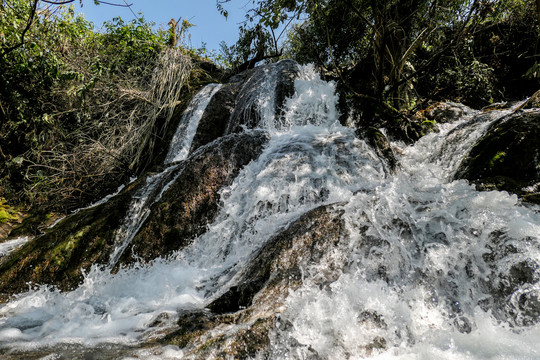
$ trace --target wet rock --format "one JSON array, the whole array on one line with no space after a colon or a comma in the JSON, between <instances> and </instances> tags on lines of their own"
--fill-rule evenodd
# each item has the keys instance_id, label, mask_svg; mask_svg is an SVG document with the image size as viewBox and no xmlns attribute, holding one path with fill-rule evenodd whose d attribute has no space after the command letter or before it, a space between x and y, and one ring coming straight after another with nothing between
<instances>
[{"instance_id":1,"label":"wet rock","mask_svg":"<svg viewBox=\"0 0 540 360\"><path fill-rule=\"evenodd\" d=\"M517 112L492 125L486 134L478 141L469 154L462 162L456 174L456 179L466 179L476 184L479 190L502 190L517 194L524 200L539 203L540 183L540 111L535 110L523 112Z\"/></svg>"},{"instance_id":2,"label":"wet rock","mask_svg":"<svg viewBox=\"0 0 540 360\"><path fill-rule=\"evenodd\" d=\"M91 208L83 210L63 220L56 226L46 231L44 235L35 238L23 246L4 257L0 261L0 301L5 301L7 297L13 294L28 290L28 283L57 285L61 290L67 290L76 287L82 279L82 272L88 270L94 264L106 264L114 247L114 235L119 223L123 220L130 204L132 195L145 180L142 179L130 185L122 192L104 204Z\"/></svg>"},{"instance_id":3,"label":"wet rock","mask_svg":"<svg viewBox=\"0 0 540 360\"><path fill-rule=\"evenodd\" d=\"M245 80L239 93L236 100L236 105L226 129L227 134L242 131L244 126L251 129L257 127L261 118L261 103L273 98L273 107L269 110L274 113L274 116L279 116L285 99L294 93L294 80L297 76L299 71L296 62L289 60L284 60L277 63L260 66L243 75ZM275 81L267 81L269 77Z\"/></svg>"},{"instance_id":4,"label":"wet rock","mask_svg":"<svg viewBox=\"0 0 540 360\"><path fill-rule=\"evenodd\" d=\"M243 83L240 81L226 83L214 95L207 106L201 118L191 146L190 153L194 152L198 148L211 142L225 134L226 128L229 120L233 112L238 94Z\"/></svg>"},{"instance_id":5,"label":"wet rock","mask_svg":"<svg viewBox=\"0 0 540 360\"><path fill-rule=\"evenodd\" d=\"M393 151L389 141L385 134L380 130L376 128L372 127L368 127L359 134L362 138L366 139L367 143L374 148L378 156L383 159L389 171L390 172L394 172L397 166L398 162Z\"/></svg>"},{"instance_id":6,"label":"wet rock","mask_svg":"<svg viewBox=\"0 0 540 360\"><path fill-rule=\"evenodd\" d=\"M227 292L210 304L208 308L215 313L225 313L238 311L251 305L256 294L264 288L264 293L271 293L274 298L286 282L286 289L293 289L301 284L301 269L307 265L318 261L327 252L328 248L336 244L344 233L344 223L340 216L342 212L333 210L328 206L322 206L305 214L284 231L267 242L250 263L243 270L237 285L230 288Z\"/></svg>"},{"instance_id":7,"label":"wet rock","mask_svg":"<svg viewBox=\"0 0 540 360\"><path fill-rule=\"evenodd\" d=\"M236 284L207 306L208 310L182 314L178 323L179 329L159 342L177 345L185 349L187 358L250 358L268 355L271 331L280 323L279 316L280 308L291 290L297 289L302 283L301 268L305 269L309 265L320 261L341 238L346 233L344 221L341 217L342 211L336 209L334 205L325 205L308 212L266 243L237 277Z\"/></svg>"},{"instance_id":8,"label":"wet rock","mask_svg":"<svg viewBox=\"0 0 540 360\"><path fill-rule=\"evenodd\" d=\"M225 186L231 184L241 168L259 155L268 139L267 135L260 130L241 134L235 134L223 137L199 149L180 164L175 180L163 194L160 201L152 205L150 215L120 259L120 264L129 264L138 260L149 261L159 257L165 257L172 252L180 249L189 244L192 239L206 231L206 227L214 218L218 211L219 191Z\"/></svg>"},{"instance_id":9,"label":"wet rock","mask_svg":"<svg viewBox=\"0 0 540 360\"><path fill-rule=\"evenodd\" d=\"M208 222L212 220L218 208L219 190L232 181L240 169L260 153L267 139L263 132L249 132L225 137L200 149L184 162L177 165L178 168L162 180L166 183L176 176L176 180L152 208L153 213L133 241L133 246L127 249L120 263L125 264L133 262L135 257L148 261L159 256L165 256L187 244L193 238L205 230ZM129 186L107 202L96 207L85 209L65 219L42 235L4 257L0 261L0 301L6 300L10 295L28 290L28 283L53 285L62 290L69 290L78 286L83 277L83 272L88 271L93 264L104 265L109 263L110 257L116 246L115 237L119 225L122 224L131 205L133 196L147 181L144 177Z\"/></svg>"},{"instance_id":10,"label":"wet rock","mask_svg":"<svg viewBox=\"0 0 540 360\"><path fill-rule=\"evenodd\" d=\"M277 75L277 82L275 90L275 104L276 116L278 117L282 115L282 110L285 100L295 94L295 88L294 84L295 80L299 75L299 69L298 65L295 61L288 59L279 62L279 69Z\"/></svg>"},{"instance_id":11,"label":"wet rock","mask_svg":"<svg viewBox=\"0 0 540 360\"><path fill-rule=\"evenodd\" d=\"M294 81L300 72L297 63L292 60L283 60L277 63L261 66L241 73L230 78L213 97L206 108L194 137L190 152L194 151L200 147L224 135L243 131L243 126L252 129L256 127L260 119L259 106L256 97L266 91L274 95L274 108L277 117L281 115L283 105L286 99L294 94ZM266 88L268 85L267 80L269 76L275 76L275 82L271 84L272 88Z\"/></svg>"},{"instance_id":12,"label":"wet rock","mask_svg":"<svg viewBox=\"0 0 540 360\"><path fill-rule=\"evenodd\" d=\"M459 103L449 102L438 102L431 105L426 109L422 111L423 114L427 119L435 121L438 123L449 123L454 122L460 119L464 116L472 115L475 111L465 105Z\"/></svg>"}]
</instances>

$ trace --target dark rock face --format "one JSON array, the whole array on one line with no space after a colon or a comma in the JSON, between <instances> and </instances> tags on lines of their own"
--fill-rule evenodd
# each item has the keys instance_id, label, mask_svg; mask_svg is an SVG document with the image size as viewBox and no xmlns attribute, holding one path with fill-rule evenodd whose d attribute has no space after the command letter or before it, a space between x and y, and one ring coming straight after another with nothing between
<instances>
[{"instance_id":1,"label":"dark rock face","mask_svg":"<svg viewBox=\"0 0 540 360\"><path fill-rule=\"evenodd\" d=\"M235 106L237 96L242 85L241 81L225 83L219 91L213 96L205 110L204 114L200 120L199 125L191 146L190 153L193 152L200 147L207 144L224 135L227 125Z\"/></svg>"},{"instance_id":2,"label":"dark rock face","mask_svg":"<svg viewBox=\"0 0 540 360\"><path fill-rule=\"evenodd\" d=\"M163 195L161 199L151 207L151 214L121 258L119 264L128 264L138 259L149 261L158 257L167 255L186 246L195 237L203 233L206 229L207 224L213 220L218 210L219 190L232 183L241 168L259 155L268 139L265 133L261 131L254 131L241 134L235 134L223 137L199 149L183 162L179 164L179 170L174 181Z\"/></svg>"},{"instance_id":3,"label":"dark rock face","mask_svg":"<svg viewBox=\"0 0 540 360\"><path fill-rule=\"evenodd\" d=\"M457 179L463 178L475 183L480 190L503 190L515 193L527 201L540 203L540 111L534 109L533 111L519 112L513 114L492 125L486 134L478 141L469 154L462 162L456 174Z\"/></svg>"},{"instance_id":4,"label":"dark rock face","mask_svg":"<svg viewBox=\"0 0 540 360\"><path fill-rule=\"evenodd\" d=\"M274 64L270 64L258 67L250 71L243 75L245 79L242 87L236 99L236 105L226 129L226 134L242 131L242 126L249 128L253 128L257 126L261 118L259 111L259 104L258 99L261 94L274 98L274 116L280 116L282 107L285 99L294 93L294 80L298 75L299 71L296 62L289 60L284 60ZM275 80L270 82L266 81L269 77Z\"/></svg>"},{"instance_id":5,"label":"dark rock face","mask_svg":"<svg viewBox=\"0 0 540 360\"><path fill-rule=\"evenodd\" d=\"M187 313L181 316L178 324L180 329L163 339L164 343L177 345L188 351L187 355L197 358L216 357L250 358L267 352L270 341L270 333L276 325L279 308L285 300L290 289L296 289L302 284L301 269L322 259L339 241L346 232L342 212L335 209L335 205L327 205L313 209L302 216L283 231L271 239L261 248L250 262L241 272L236 285L208 305L209 311ZM223 324L240 325L232 333L223 330Z\"/></svg>"},{"instance_id":6,"label":"dark rock face","mask_svg":"<svg viewBox=\"0 0 540 360\"><path fill-rule=\"evenodd\" d=\"M272 93L275 98L274 104L276 116L280 116L282 107L286 98L294 95L294 80L298 77L299 71L297 63L291 60L284 60L274 64L265 65L241 73L233 77L215 94L206 108L199 125L191 147L191 152L206 144L224 135L242 131L242 125L252 129L258 125L260 117L255 99L261 92L268 91ZM265 88L269 76L276 77L271 89Z\"/></svg>"},{"instance_id":7,"label":"dark rock face","mask_svg":"<svg viewBox=\"0 0 540 360\"><path fill-rule=\"evenodd\" d=\"M283 60L278 63L279 65L277 76L277 82L275 92L275 112L277 117L282 116L282 108L286 99L294 95L295 90L294 83L295 79L299 76L299 68L297 63L292 60Z\"/></svg>"}]
</instances>

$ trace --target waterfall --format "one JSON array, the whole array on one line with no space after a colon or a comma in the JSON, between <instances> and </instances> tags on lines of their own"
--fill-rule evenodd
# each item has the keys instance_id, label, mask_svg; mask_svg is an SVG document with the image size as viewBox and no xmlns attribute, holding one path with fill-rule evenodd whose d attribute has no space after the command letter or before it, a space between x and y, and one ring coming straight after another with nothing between
<instances>
[{"instance_id":1,"label":"waterfall","mask_svg":"<svg viewBox=\"0 0 540 360\"><path fill-rule=\"evenodd\" d=\"M209 84L200 91L194 98L188 106L184 113L169 147L169 151L165 160L165 164L183 160L187 157L200 120L208 104L216 92L221 88L222 84Z\"/></svg>"},{"instance_id":2,"label":"waterfall","mask_svg":"<svg viewBox=\"0 0 540 360\"><path fill-rule=\"evenodd\" d=\"M479 192L465 180L452 180L460 161L489 126L508 112L473 113L454 123L441 125L438 133L429 134L410 146L392 143L399 151L400 168L393 174L385 173L385 165L372 148L352 130L339 124L334 83L322 81L311 65L301 68L295 83L295 93L286 100L278 117L271 90L275 85L275 68L268 66L266 80L257 79L252 94L244 88L231 122L255 110L258 114L249 126L266 130L271 136L261 155L242 169L233 182L221 190L218 215L205 231L188 246L169 257L119 270L116 274L95 265L78 288L65 293L48 286L33 289L0 306L0 351L30 351L36 347L53 354L58 346L94 348L104 352L111 347L122 348L139 345L176 326L181 312L201 311L238 282L242 271L264 245L309 211L330 203L341 212L347 233L318 261L302 268L302 285L289 291L270 336L270 358L375 359L532 359L538 356L540 285L537 280L512 285L512 276L517 270L532 271L531 279L540 279L540 207L522 205L515 195L497 191ZM171 145L164 172L150 176L135 198L110 263L115 263L148 214L148 206L159 198L174 176L177 161L185 159L202 113L219 86L211 85L200 92L188 108ZM135 352L137 358L177 359L185 355L182 349L173 346ZM222 326L233 332L236 325L226 324ZM509 296L499 295L503 288Z\"/></svg>"},{"instance_id":3,"label":"waterfall","mask_svg":"<svg viewBox=\"0 0 540 360\"><path fill-rule=\"evenodd\" d=\"M127 215L121 226L117 231L115 240L116 246L110 257L109 263L109 267L114 266L139 230L150 213L149 207L161 198L164 190L172 180L169 178L177 167L173 165L168 167L160 173L148 177L144 186L139 189L134 196ZM209 84L196 94L184 112L169 147L164 163L166 165L183 160L188 156L197 127L206 107L214 95L220 88L222 84Z\"/></svg>"},{"instance_id":4,"label":"waterfall","mask_svg":"<svg viewBox=\"0 0 540 360\"><path fill-rule=\"evenodd\" d=\"M502 286L511 286L512 272L533 270L535 280L540 276L540 219L538 206L522 206L515 195L497 191L480 192L463 180L451 181L458 163L490 124L507 115L508 111L473 115L453 124L442 125L440 132L427 135L413 146L402 148L401 172L373 187L373 192L360 192L343 205L349 236L330 260L349 265L336 281L321 290L320 276L327 264L323 261L305 270L305 285L288 297L285 311L279 319L283 326L273 335L273 357L307 358L315 353L322 358L430 359L534 359L540 350L536 339L540 334L540 327L537 323L539 313L540 285L537 281L516 285L508 301L495 296Z\"/></svg>"}]
</instances>

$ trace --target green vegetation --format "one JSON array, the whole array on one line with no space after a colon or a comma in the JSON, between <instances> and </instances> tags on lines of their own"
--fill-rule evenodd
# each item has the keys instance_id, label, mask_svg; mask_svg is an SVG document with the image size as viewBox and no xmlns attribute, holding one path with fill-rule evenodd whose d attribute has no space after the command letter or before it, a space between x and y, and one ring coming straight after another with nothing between
<instances>
[{"instance_id":1,"label":"green vegetation","mask_svg":"<svg viewBox=\"0 0 540 360\"><path fill-rule=\"evenodd\" d=\"M489 162L489 170L493 170L495 167L497 163L501 163L504 159L506 155L506 152L502 151L498 151L491 159Z\"/></svg>"},{"instance_id":2,"label":"green vegetation","mask_svg":"<svg viewBox=\"0 0 540 360\"><path fill-rule=\"evenodd\" d=\"M139 173L148 165L155 148L168 129L178 102L208 79L198 73L192 64L197 52L182 48L182 36L191 24L185 21L172 25L170 31L155 31L143 16L128 22L118 17L105 24L101 32L94 30L93 24L74 14L73 8L51 5L35 0L14 0L0 2L0 115L4 120L0 125L0 196L4 196L11 203L45 206L57 211L67 211L89 202L116 188L131 175Z\"/></svg>"},{"instance_id":3,"label":"green vegetation","mask_svg":"<svg viewBox=\"0 0 540 360\"><path fill-rule=\"evenodd\" d=\"M4 198L0 198L0 224L6 223L10 221L17 220L19 219L16 209L7 204Z\"/></svg>"},{"instance_id":4,"label":"green vegetation","mask_svg":"<svg viewBox=\"0 0 540 360\"><path fill-rule=\"evenodd\" d=\"M538 87L538 68L540 61L538 19L540 15L539 2L520 0L380 0L253 0L242 34L251 34L251 45L246 45L247 37L242 35L236 47L230 48L228 56L238 62L249 56L257 58L255 49L264 48L267 54L282 52L302 63L317 63L324 71L325 75L338 80L342 92L359 102L363 112L367 117L392 115L392 110L410 110L423 105L425 100L454 100L478 107L497 100L530 96ZM278 50L276 33L288 24L290 29L282 50ZM226 14L225 4L233 0L217 0L218 9Z\"/></svg>"}]
</instances>

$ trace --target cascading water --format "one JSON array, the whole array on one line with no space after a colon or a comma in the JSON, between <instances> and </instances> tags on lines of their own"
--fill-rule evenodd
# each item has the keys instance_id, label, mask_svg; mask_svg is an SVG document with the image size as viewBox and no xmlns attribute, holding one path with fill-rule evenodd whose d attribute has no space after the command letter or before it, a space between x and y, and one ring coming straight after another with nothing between
<instances>
[{"instance_id":1,"label":"cascading water","mask_svg":"<svg viewBox=\"0 0 540 360\"><path fill-rule=\"evenodd\" d=\"M188 156L191 146L194 137L200 120L208 104L217 91L221 88L222 84L209 84L200 91L194 98L184 113L169 147L169 151L165 159L165 164L169 164L174 162L183 160Z\"/></svg>"},{"instance_id":2,"label":"cascading water","mask_svg":"<svg viewBox=\"0 0 540 360\"><path fill-rule=\"evenodd\" d=\"M128 213L123 223L117 232L115 241L116 245L115 249L111 255L109 262L110 267L115 265L126 248L130 243L150 213L149 207L155 202L159 200L164 191L174 179L170 178L177 166L172 164L160 173L150 176L146 179L146 183L134 196ZM221 84L209 84L196 94L184 112L170 145L164 163L166 165L184 160L188 156L197 127L206 107L215 93L220 89Z\"/></svg>"},{"instance_id":3,"label":"cascading water","mask_svg":"<svg viewBox=\"0 0 540 360\"><path fill-rule=\"evenodd\" d=\"M78 289L64 293L45 287L20 295L0 308L0 347L7 351L53 347L67 344L101 348L136 345L175 325L179 311L203 309L238 280L237 275L264 244L309 210L331 203L343 212L347 233L321 260L303 269L303 285L289 294L270 339L270 357L340 359L370 357L384 359L538 359L540 326L536 325L539 305L540 222L539 207L523 207L514 196L499 192L477 192L468 182L451 180L460 161L488 125L505 113L472 116L454 124L441 125L441 132L428 135L409 148L401 144L400 169L390 176L374 151L350 129L338 124L334 84L321 81L312 67L304 67L295 83L296 93L286 101L281 117L268 110L275 107L268 83L261 82L242 112L255 108L259 114L257 124L272 135L261 156L242 169L232 184L221 191L220 212L207 231L183 250L166 259L157 259L149 266L140 265L111 274L108 270L93 268ZM529 283L512 285L512 274L519 265L533 272ZM182 144L174 154L185 153L196 125L182 125L188 131L177 137ZM154 358L175 359L186 355L178 347L163 347ZM201 113L217 88L205 89L195 113ZM155 181L151 191L159 194L171 179ZM127 229L135 234L141 222L135 222ZM169 153L165 162L183 160ZM329 263L335 276L327 279ZM152 358L141 353L135 358Z\"/></svg>"},{"instance_id":4,"label":"cascading water","mask_svg":"<svg viewBox=\"0 0 540 360\"><path fill-rule=\"evenodd\" d=\"M540 308L540 219L538 206L525 207L519 204L516 196L501 192L479 192L465 181L451 181L457 165L490 123L508 113L495 112L441 127L441 132L426 136L413 146L402 149L401 172L372 187L374 192L359 192L343 206L349 235L331 261L349 265L337 280L321 290L318 277L323 269L317 264L305 270L306 278L303 287L289 296L286 310L279 320L283 328L276 331L273 338L273 355L278 358L287 356L305 358L315 354L320 358L431 359L535 359L540 356L538 315ZM511 284L513 272L532 271L530 284ZM358 182L371 182L363 176ZM508 294L501 294L503 286Z\"/></svg>"}]
</instances>

